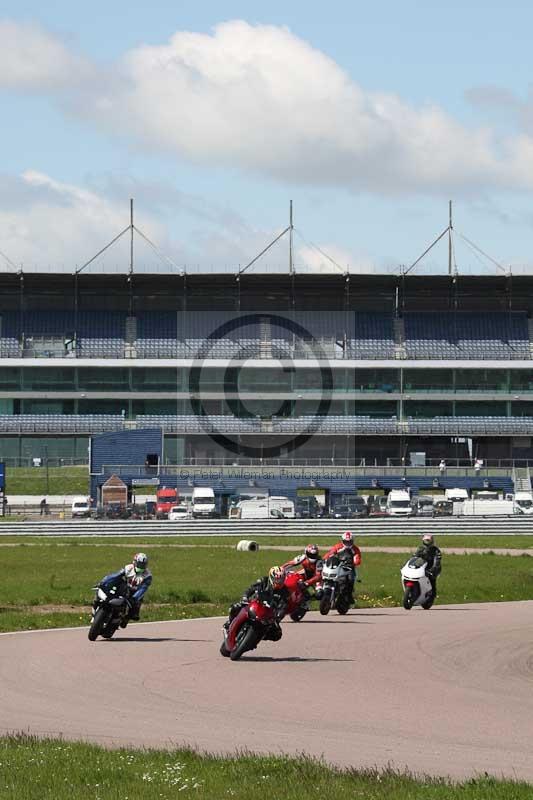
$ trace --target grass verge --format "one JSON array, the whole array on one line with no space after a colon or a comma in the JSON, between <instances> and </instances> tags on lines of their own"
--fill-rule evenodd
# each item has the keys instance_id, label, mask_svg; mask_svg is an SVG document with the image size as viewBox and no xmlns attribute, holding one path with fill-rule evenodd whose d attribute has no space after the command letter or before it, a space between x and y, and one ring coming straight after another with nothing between
<instances>
[{"instance_id":1,"label":"grass verge","mask_svg":"<svg viewBox=\"0 0 533 800\"><path fill-rule=\"evenodd\" d=\"M30 737L22 735L0 738L0 796L17 800L128 800L169 800L181 793L206 800L248 800L265 796L273 800L300 800L304 796L322 797L334 800L361 798L368 800L514 800L530 800L533 787L527 783L496 780L488 777L455 784L443 779L417 778L392 771L336 770L312 759L245 755L231 759L198 754L188 750L163 751L151 750L109 750L93 745Z\"/></svg>"},{"instance_id":2,"label":"grass verge","mask_svg":"<svg viewBox=\"0 0 533 800\"><path fill-rule=\"evenodd\" d=\"M48 484L46 467L20 467L16 468L8 467L6 471L6 494L9 499L11 495L70 495L75 494L86 495L89 487L89 475L87 466L48 467Z\"/></svg>"},{"instance_id":3,"label":"grass verge","mask_svg":"<svg viewBox=\"0 0 533 800\"><path fill-rule=\"evenodd\" d=\"M122 546L105 543L98 547L87 547L73 540L65 544L50 541L46 547L25 545L1 548L2 578L0 585L0 631L88 624L87 609L93 594L91 589L104 575L121 567L134 554ZM273 549L242 553L229 548L176 548L165 546L151 548L146 544L154 579L143 612L143 619L152 620L224 614L230 604L240 597L244 588L257 578L267 573L270 566L287 561L291 553ZM446 555L443 560L443 574L439 580L439 603L489 602L533 599L533 560L530 556L516 557L488 555ZM363 564L356 589L359 607L392 607L401 604L400 568L404 560L403 554L363 553Z\"/></svg>"},{"instance_id":4,"label":"grass verge","mask_svg":"<svg viewBox=\"0 0 533 800\"><path fill-rule=\"evenodd\" d=\"M110 533L104 535L71 537L54 535L24 536L10 534L2 535L0 529L0 548L9 545L29 545L45 547L61 544L75 544L86 547L112 545L134 549L177 546L191 548L235 548L237 543L244 537L238 534L223 536L202 536L194 537L178 534L148 537L140 529L139 533L121 536L117 536ZM475 548L492 549L497 548L520 549L531 549L533 555L533 535L499 536L467 535L449 535L436 534L437 543L442 548ZM315 538L322 553L335 542L335 536L330 534L317 536L311 533L304 535L262 536L256 538L260 548L277 546L294 548L295 553L303 552L304 546ZM377 536L361 534L354 527L354 533L357 542L363 551L367 547L401 547L413 552L420 543L421 533L402 536L395 535ZM345 528L339 527L339 536Z\"/></svg>"}]
</instances>

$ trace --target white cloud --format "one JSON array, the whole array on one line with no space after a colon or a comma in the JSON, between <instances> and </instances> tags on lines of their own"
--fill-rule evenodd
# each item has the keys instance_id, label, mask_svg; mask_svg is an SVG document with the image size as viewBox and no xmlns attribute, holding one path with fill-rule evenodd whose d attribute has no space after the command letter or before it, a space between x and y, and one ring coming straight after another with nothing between
<instances>
[{"instance_id":1,"label":"white cloud","mask_svg":"<svg viewBox=\"0 0 533 800\"><path fill-rule=\"evenodd\" d=\"M127 203L122 205L84 188L59 182L40 172L29 170L19 177L10 176L7 183L11 191L20 198L20 202L12 204L7 193L0 193L0 239L2 252L14 263L28 268L73 270L90 259L101 248L129 224ZM126 270L128 263L128 243L126 237L101 260L109 268L116 266ZM148 215L142 223L148 236L161 240L164 234L164 228ZM7 267L5 261L0 269Z\"/></svg>"},{"instance_id":2,"label":"white cloud","mask_svg":"<svg viewBox=\"0 0 533 800\"><path fill-rule=\"evenodd\" d=\"M76 54L57 37L35 26L7 21L0 23L0 87L47 92L65 111L149 151L168 154L191 163L240 169L282 182L313 186L332 186L381 194L475 194L483 191L533 188L533 139L526 127L522 135L498 135L490 126L469 128L437 105L413 106L392 92L368 92L329 57L283 27L235 21L219 24L211 34L177 31L166 44L134 47L113 65L100 66ZM470 98L479 104L502 96L493 87Z\"/></svg>"},{"instance_id":3,"label":"white cloud","mask_svg":"<svg viewBox=\"0 0 533 800\"><path fill-rule=\"evenodd\" d=\"M91 258L129 225L129 204L126 198L135 194L143 199L136 207L135 224L157 247L161 257L136 233L134 242L135 269L139 271L175 271L167 256L177 267L185 266L187 271L228 269L235 272L254 258L280 231L265 230L253 226L226 207L219 207L201 197L178 192L170 185L130 180L94 180L91 188L64 183L35 170L28 170L20 176L0 175L0 271L9 268L9 262L25 269L44 269L73 271ZM88 269L127 272L130 258L130 238L128 233L93 263ZM257 263L255 270L274 269L288 269L288 245L286 237L270 250L268 255ZM177 214L187 217L192 227L184 242L176 238L174 222Z\"/></svg>"},{"instance_id":4,"label":"white cloud","mask_svg":"<svg viewBox=\"0 0 533 800\"><path fill-rule=\"evenodd\" d=\"M0 88L28 91L47 90L55 90L71 86L78 86L80 82L88 79L95 71L88 61L75 54L56 36L33 24L15 22L5 19L0 21Z\"/></svg>"},{"instance_id":5,"label":"white cloud","mask_svg":"<svg viewBox=\"0 0 533 800\"><path fill-rule=\"evenodd\" d=\"M510 137L499 141L489 128L468 129L437 106L413 107L392 93L366 92L330 58L284 28L235 21L217 25L212 35L184 32L174 33L167 45L141 46L126 53L112 74L114 78L77 106L77 111L113 132L142 143L148 149L167 152L196 163L235 167L286 182L337 186L380 193L424 192L431 193L467 192L493 188L530 188L533 184L533 167L529 150L533 148L533 140L527 137Z\"/></svg>"},{"instance_id":6,"label":"white cloud","mask_svg":"<svg viewBox=\"0 0 533 800\"><path fill-rule=\"evenodd\" d=\"M324 273L331 273L341 275L346 272L353 273L372 273L377 269L369 258L361 255L356 255L334 244L326 244L319 247L306 244L298 248L296 252L295 263L297 270Z\"/></svg>"}]
</instances>

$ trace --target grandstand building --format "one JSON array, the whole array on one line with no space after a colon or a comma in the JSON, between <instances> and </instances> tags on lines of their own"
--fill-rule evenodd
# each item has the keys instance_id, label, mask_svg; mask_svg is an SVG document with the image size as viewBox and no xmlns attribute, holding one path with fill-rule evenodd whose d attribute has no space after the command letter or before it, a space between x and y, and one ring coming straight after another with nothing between
<instances>
[{"instance_id":1,"label":"grandstand building","mask_svg":"<svg viewBox=\"0 0 533 800\"><path fill-rule=\"evenodd\" d=\"M410 464L411 453L425 453L426 462L470 463L477 457L495 465L533 459L533 327L533 277L304 274L117 275L8 273L0 274L0 459L8 464L26 463L33 457L86 463L90 437L101 432L162 431L161 459L163 464L202 464L289 463L333 465Z\"/></svg>"}]
</instances>

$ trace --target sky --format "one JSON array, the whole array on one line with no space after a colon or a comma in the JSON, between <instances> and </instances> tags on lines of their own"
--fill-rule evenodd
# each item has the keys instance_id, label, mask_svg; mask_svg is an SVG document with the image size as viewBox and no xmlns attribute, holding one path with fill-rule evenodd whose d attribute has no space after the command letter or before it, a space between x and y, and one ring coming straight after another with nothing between
<instances>
[{"instance_id":1,"label":"sky","mask_svg":"<svg viewBox=\"0 0 533 800\"><path fill-rule=\"evenodd\" d=\"M294 264L296 271L393 272L408 268L448 225L448 202L453 201L453 263L460 274L533 271L533 101L530 32L533 27L533 6L525 2L426 2L379 0L372 2L247 2L93 1L90 5L60 1L3 0L0 6L0 269L77 269L129 225L129 199L134 198L135 225L155 246L135 236L135 269L241 270L288 225L290 200L294 210ZM127 234L86 269L127 270L129 254ZM289 249L286 235L251 268L257 271L289 269ZM447 236L414 268L419 272L446 272L448 264Z\"/></svg>"}]
</instances>

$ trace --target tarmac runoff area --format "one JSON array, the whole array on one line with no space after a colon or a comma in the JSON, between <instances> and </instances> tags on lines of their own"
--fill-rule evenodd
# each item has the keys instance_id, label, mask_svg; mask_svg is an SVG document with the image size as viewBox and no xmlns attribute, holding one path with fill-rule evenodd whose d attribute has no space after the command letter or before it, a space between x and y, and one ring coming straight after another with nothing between
<instances>
[{"instance_id":1,"label":"tarmac runoff area","mask_svg":"<svg viewBox=\"0 0 533 800\"><path fill-rule=\"evenodd\" d=\"M190 746L206 751L229 754L244 750L266 753L308 754L342 766L394 768L458 779L484 774L533 781L531 738L533 714L533 601L508 603L437 606L430 610L376 609L353 610L346 616L309 614L301 624L283 623L284 635L279 643L266 642L234 663L220 656L221 618L133 624L109 641L88 642L86 628L0 634L0 730L86 740L110 746L159 747Z\"/></svg>"}]
</instances>

